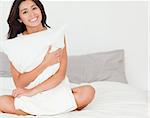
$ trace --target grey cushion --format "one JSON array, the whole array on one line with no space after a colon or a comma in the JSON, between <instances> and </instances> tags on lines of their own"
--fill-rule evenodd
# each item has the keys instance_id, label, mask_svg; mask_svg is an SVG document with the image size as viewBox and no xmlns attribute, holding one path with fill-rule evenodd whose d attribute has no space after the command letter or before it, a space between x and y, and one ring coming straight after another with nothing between
<instances>
[{"instance_id":1,"label":"grey cushion","mask_svg":"<svg viewBox=\"0 0 150 118\"><path fill-rule=\"evenodd\" d=\"M7 77L11 76L10 68L9 61L6 55L5 54L0 52L0 77Z\"/></svg>"},{"instance_id":2,"label":"grey cushion","mask_svg":"<svg viewBox=\"0 0 150 118\"><path fill-rule=\"evenodd\" d=\"M91 54L78 56L70 56L68 59L68 63L67 74L71 82L76 83L90 82L97 81L115 81L125 83L127 83L125 74L124 63L124 50L115 50L113 51L103 52Z\"/></svg>"},{"instance_id":3,"label":"grey cushion","mask_svg":"<svg viewBox=\"0 0 150 118\"><path fill-rule=\"evenodd\" d=\"M77 56L69 56L68 59L67 75L69 78L71 82L76 83L90 82L97 81L115 81L120 82L127 83L125 75L124 62L124 50L113 50L115 51L103 52L92 54ZM0 53L0 76L7 77L11 76L11 75L9 67L9 62L7 57L4 53Z\"/></svg>"}]
</instances>

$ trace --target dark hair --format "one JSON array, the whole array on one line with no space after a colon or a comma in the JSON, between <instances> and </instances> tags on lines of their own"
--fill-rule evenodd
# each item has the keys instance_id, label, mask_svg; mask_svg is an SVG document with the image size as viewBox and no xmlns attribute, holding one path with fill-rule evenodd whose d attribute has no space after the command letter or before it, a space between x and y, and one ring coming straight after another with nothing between
<instances>
[{"instance_id":1,"label":"dark hair","mask_svg":"<svg viewBox=\"0 0 150 118\"><path fill-rule=\"evenodd\" d=\"M17 34L23 33L26 29L26 27L24 23L21 23L17 20L20 19L19 14L19 6L21 3L22 2L27 0L15 0L12 5L9 16L7 20L7 22L9 25L8 37L6 38L11 39L17 37ZM44 7L40 1L38 0L31 0L40 8L42 15L42 22L41 20L43 27L47 27L51 28L46 24L46 19L47 17L45 12Z\"/></svg>"}]
</instances>

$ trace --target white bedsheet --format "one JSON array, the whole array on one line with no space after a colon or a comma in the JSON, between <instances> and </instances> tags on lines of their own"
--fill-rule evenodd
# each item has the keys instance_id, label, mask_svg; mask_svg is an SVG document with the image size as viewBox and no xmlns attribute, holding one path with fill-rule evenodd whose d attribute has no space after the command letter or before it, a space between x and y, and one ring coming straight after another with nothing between
<instances>
[{"instance_id":1,"label":"white bedsheet","mask_svg":"<svg viewBox=\"0 0 150 118\"><path fill-rule=\"evenodd\" d=\"M148 106L147 94L130 86L129 85L116 82L93 82L95 83L90 83L96 90L96 94L94 100L86 107L83 110L79 111L75 111L59 115L51 116L19 116L7 114L4 114L0 115L0 118L9 118L9 116L16 118L148 118L148 113L147 104ZM73 84L72 86L79 86L77 85Z\"/></svg>"}]
</instances>

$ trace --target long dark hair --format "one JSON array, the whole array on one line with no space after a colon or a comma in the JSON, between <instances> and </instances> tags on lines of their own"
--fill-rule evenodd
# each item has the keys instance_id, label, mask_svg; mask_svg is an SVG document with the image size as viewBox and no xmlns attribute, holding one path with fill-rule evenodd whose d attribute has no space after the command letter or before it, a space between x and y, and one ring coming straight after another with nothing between
<instances>
[{"instance_id":1,"label":"long dark hair","mask_svg":"<svg viewBox=\"0 0 150 118\"><path fill-rule=\"evenodd\" d=\"M17 20L20 19L19 14L19 6L21 3L22 2L27 0L15 0L12 5L9 16L7 20L7 22L9 25L8 37L6 38L11 39L17 37L18 34L23 33L26 29L26 27L24 23L21 23ZM44 7L40 1L38 0L31 0L40 8L42 15L42 19L41 24L42 22L43 27L47 27L51 28L46 24L46 19L47 17L45 12Z\"/></svg>"}]
</instances>

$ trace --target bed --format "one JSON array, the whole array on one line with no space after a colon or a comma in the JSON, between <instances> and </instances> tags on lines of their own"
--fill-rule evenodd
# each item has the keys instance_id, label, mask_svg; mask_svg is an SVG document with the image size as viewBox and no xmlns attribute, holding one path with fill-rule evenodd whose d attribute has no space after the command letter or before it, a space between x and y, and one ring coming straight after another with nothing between
<instances>
[{"instance_id":1,"label":"bed","mask_svg":"<svg viewBox=\"0 0 150 118\"><path fill-rule=\"evenodd\" d=\"M94 99L89 105L80 111L75 111L67 113L51 116L20 116L9 114L2 114L1 113L0 118L52 118L148 118L148 100L147 93L140 90L129 85L126 79L124 65L124 51L122 50L113 50L115 51L111 51L91 54L86 55L74 56L69 56L68 61L68 67L67 74L69 78L71 83L71 87L79 86L82 85L87 84L91 85L95 88L96 92ZM10 73L8 60L6 59L7 57L2 54L0 54L1 59L0 62L0 95L9 94L11 94L11 92L14 87L13 81Z\"/></svg>"}]
</instances>

